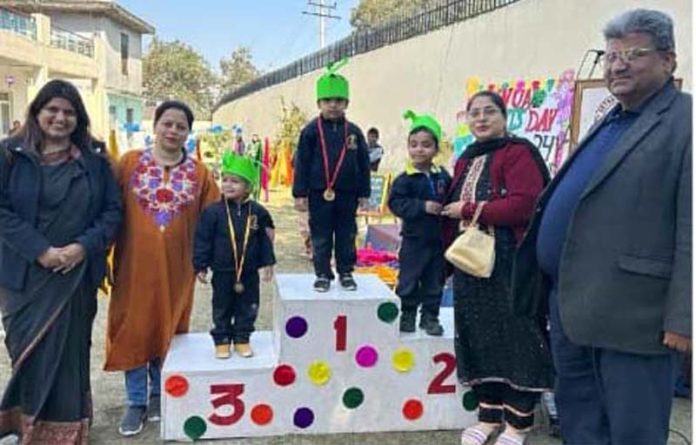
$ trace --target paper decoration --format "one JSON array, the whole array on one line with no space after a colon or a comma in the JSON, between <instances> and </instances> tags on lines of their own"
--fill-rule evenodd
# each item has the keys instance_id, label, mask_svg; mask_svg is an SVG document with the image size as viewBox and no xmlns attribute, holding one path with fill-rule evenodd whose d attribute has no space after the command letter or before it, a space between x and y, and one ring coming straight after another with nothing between
<instances>
[{"instance_id":1,"label":"paper decoration","mask_svg":"<svg viewBox=\"0 0 696 445\"><path fill-rule=\"evenodd\" d=\"M406 348L398 348L394 353L392 357L392 364L395 370L402 373L410 371L413 367L415 362L415 358L413 353L410 349Z\"/></svg>"},{"instance_id":2,"label":"paper decoration","mask_svg":"<svg viewBox=\"0 0 696 445\"><path fill-rule=\"evenodd\" d=\"M357 352L355 357L358 365L365 368L374 366L378 359L378 353L376 349L370 345L366 345L359 348Z\"/></svg>"},{"instance_id":3,"label":"paper decoration","mask_svg":"<svg viewBox=\"0 0 696 445\"><path fill-rule=\"evenodd\" d=\"M331 376L331 367L327 362L323 361L316 361L311 363L308 370L308 376L311 382L317 385L324 385L330 380Z\"/></svg>"}]
</instances>

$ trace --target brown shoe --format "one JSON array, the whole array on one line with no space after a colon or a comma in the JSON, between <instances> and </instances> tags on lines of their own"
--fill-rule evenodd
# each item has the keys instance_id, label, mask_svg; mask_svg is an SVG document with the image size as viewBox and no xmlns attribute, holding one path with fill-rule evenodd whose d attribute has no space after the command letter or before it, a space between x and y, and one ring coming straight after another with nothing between
<instances>
[{"instance_id":1,"label":"brown shoe","mask_svg":"<svg viewBox=\"0 0 696 445\"><path fill-rule=\"evenodd\" d=\"M234 351L242 357L247 358L253 356L253 351L250 346L249 343L235 343L234 346Z\"/></svg>"},{"instance_id":2,"label":"brown shoe","mask_svg":"<svg viewBox=\"0 0 696 445\"><path fill-rule=\"evenodd\" d=\"M215 357L218 359L226 359L230 358L231 355L230 350L230 344L220 344L215 346ZM236 345L235 348L236 350Z\"/></svg>"}]
</instances>

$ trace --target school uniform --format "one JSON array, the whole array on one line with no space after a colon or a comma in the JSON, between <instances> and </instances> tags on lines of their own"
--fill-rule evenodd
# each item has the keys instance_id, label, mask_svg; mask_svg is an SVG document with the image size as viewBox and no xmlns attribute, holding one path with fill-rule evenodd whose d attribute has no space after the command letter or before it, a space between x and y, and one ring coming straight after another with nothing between
<instances>
[{"instance_id":1,"label":"school uniform","mask_svg":"<svg viewBox=\"0 0 696 445\"><path fill-rule=\"evenodd\" d=\"M445 266L443 245L441 237L441 217L426 213L425 201L443 202L451 181L450 175L442 168L433 166L429 173L422 172L409 165L405 171L397 177L392 186L388 204L391 212L402 220L401 236L402 240L399 253L400 271L396 293L401 299L403 313L415 313L419 305L423 314L438 316L444 281Z\"/></svg>"},{"instance_id":2,"label":"school uniform","mask_svg":"<svg viewBox=\"0 0 696 445\"><path fill-rule=\"evenodd\" d=\"M313 120L302 130L294 161L294 178L292 194L296 198L308 198L310 235L313 249L313 260L315 273L318 277L335 278L331 269L331 255L334 248L338 275L350 274L353 270L356 260L355 238L357 233L356 214L359 198L368 198L370 194L370 175L368 149L364 136L359 127L343 118L333 121L318 117ZM329 176L332 181L335 173L335 183L332 188L336 197L331 201L325 198L324 193L330 185L327 181L319 125L321 125L327 155ZM344 145L346 150L337 173L336 172Z\"/></svg>"},{"instance_id":3,"label":"school uniform","mask_svg":"<svg viewBox=\"0 0 696 445\"><path fill-rule=\"evenodd\" d=\"M258 269L272 265L276 262L272 243L266 230L274 227L270 214L262 205L252 200L247 200L239 204L227 199L232 224L234 228L238 255L242 255L247 222L250 226L249 233L240 282L243 287L241 293L234 288L237 281L237 272L228 221L228 214L224 199L208 207L201 215L196 228L194 244L194 269L197 273L212 268L213 304L213 328L211 332L215 344L248 343L258 314L259 298L259 280Z\"/></svg>"}]
</instances>

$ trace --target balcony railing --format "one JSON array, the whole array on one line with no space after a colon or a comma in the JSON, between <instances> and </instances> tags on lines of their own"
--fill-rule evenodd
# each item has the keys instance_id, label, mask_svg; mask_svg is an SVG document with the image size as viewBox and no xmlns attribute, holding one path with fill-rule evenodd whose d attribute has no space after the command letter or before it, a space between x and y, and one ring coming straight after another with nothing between
<instances>
[{"instance_id":1,"label":"balcony railing","mask_svg":"<svg viewBox=\"0 0 696 445\"><path fill-rule=\"evenodd\" d=\"M92 58L94 55L94 44L93 40L54 26L51 27L51 46L63 49L83 55Z\"/></svg>"},{"instance_id":2,"label":"balcony railing","mask_svg":"<svg viewBox=\"0 0 696 445\"><path fill-rule=\"evenodd\" d=\"M37 28L35 19L32 17L18 14L5 9L0 9L0 30L12 32L18 34L36 41L37 39Z\"/></svg>"}]
</instances>

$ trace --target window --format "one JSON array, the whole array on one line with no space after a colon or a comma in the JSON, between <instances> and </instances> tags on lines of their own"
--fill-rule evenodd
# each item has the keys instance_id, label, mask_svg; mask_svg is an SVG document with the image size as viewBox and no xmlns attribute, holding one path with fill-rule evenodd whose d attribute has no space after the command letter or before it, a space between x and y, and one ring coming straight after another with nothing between
<instances>
[{"instance_id":1,"label":"window","mask_svg":"<svg viewBox=\"0 0 696 445\"><path fill-rule=\"evenodd\" d=\"M134 121L134 109L130 108L127 108L126 113L126 121L128 124L132 124Z\"/></svg>"},{"instance_id":2,"label":"window","mask_svg":"<svg viewBox=\"0 0 696 445\"><path fill-rule=\"evenodd\" d=\"M9 93L0 93L0 139L4 138L9 134L10 128L10 102Z\"/></svg>"},{"instance_id":3,"label":"window","mask_svg":"<svg viewBox=\"0 0 696 445\"><path fill-rule=\"evenodd\" d=\"M109 109L109 118L110 126L114 129L117 125L117 111L116 106L110 104Z\"/></svg>"},{"instance_id":4,"label":"window","mask_svg":"<svg viewBox=\"0 0 696 445\"><path fill-rule=\"evenodd\" d=\"M128 75L128 70L129 48L129 36L123 32L121 35L121 67L123 75Z\"/></svg>"}]
</instances>

